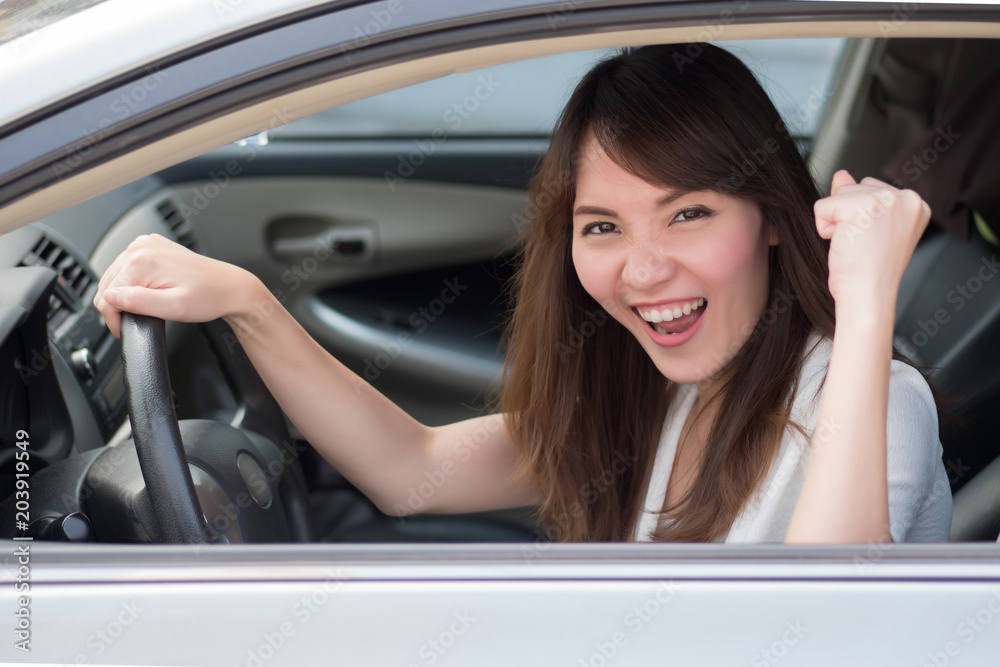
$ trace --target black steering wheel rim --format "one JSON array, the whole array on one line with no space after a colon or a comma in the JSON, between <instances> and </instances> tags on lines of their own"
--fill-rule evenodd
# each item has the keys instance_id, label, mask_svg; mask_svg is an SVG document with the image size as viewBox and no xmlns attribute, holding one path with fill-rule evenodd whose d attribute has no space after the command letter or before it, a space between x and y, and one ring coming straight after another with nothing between
<instances>
[{"instance_id":1,"label":"black steering wheel rim","mask_svg":"<svg viewBox=\"0 0 1000 667\"><path fill-rule=\"evenodd\" d=\"M207 542L203 517L188 464L173 403L167 367L165 324L162 319L122 312L121 332L123 375L133 439L145 483L149 501L163 541L170 543L185 543L194 544Z\"/></svg>"}]
</instances>

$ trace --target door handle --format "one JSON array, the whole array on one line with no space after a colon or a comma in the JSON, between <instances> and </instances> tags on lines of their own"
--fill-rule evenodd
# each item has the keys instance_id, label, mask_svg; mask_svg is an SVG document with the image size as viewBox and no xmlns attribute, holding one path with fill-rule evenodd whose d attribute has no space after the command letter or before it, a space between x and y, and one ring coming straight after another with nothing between
<instances>
[{"instance_id":1,"label":"door handle","mask_svg":"<svg viewBox=\"0 0 1000 667\"><path fill-rule=\"evenodd\" d=\"M372 228L361 226L331 228L319 233L293 236L276 236L270 240L270 249L273 254L285 260L299 261L307 257L316 257L317 253L325 251L331 259L338 261L363 263L373 261L375 257L376 245L374 232Z\"/></svg>"}]
</instances>

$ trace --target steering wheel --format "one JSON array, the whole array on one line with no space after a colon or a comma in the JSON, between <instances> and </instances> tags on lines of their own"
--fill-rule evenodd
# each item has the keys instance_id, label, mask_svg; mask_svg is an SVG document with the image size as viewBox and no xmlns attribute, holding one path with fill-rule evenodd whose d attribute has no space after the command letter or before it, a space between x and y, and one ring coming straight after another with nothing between
<instances>
[{"instance_id":1,"label":"steering wheel","mask_svg":"<svg viewBox=\"0 0 1000 667\"><path fill-rule=\"evenodd\" d=\"M203 420L177 420L168 376L164 320L123 312L121 331L123 372L134 444L145 487L133 497L132 507L147 535L156 541L176 543L275 541L313 541L313 532L308 509L308 498L300 461L279 408L249 360L231 329L221 319L201 326L240 407L232 424Z\"/></svg>"}]
</instances>

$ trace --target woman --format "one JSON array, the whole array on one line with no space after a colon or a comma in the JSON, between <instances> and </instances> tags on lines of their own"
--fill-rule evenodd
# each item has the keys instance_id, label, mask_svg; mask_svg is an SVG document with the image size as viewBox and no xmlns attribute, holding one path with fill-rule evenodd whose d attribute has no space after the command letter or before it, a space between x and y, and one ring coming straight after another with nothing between
<instances>
[{"instance_id":1,"label":"woman","mask_svg":"<svg viewBox=\"0 0 1000 667\"><path fill-rule=\"evenodd\" d=\"M579 84L564 110L531 188L524 252L516 281L516 306L508 331L509 352L501 402L503 413L429 429L415 421L323 351L254 276L236 267L199 256L157 237L141 237L107 269L94 301L117 336L121 309L185 322L226 318L277 400L302 433L332 465L387 513L466 512L538 504L548 536L563 540L864 542L947 539L951 510L932 393L920 373L892 356L894 301L903 271L930 216L921 198L868 177L857 184L845 171L834 175L830 197L821 199L778 113L746 67L726 51L705 44L634 48L597 65ZM434 474L446 480L415 507L411 490Z\"/></svg>"}]
</instances>

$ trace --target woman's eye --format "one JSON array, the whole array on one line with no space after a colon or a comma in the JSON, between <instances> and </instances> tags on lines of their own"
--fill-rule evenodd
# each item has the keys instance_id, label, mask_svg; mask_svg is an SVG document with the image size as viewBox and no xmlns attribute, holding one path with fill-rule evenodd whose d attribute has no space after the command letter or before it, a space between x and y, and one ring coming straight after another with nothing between
<instances>
[{"instance_id":1,"label":"woman's eye","mask_svg":"<svg viewBox=\"0 0 1000 667\"><path fill-rule=\"evenodd\" d=\"M679 222L694 220L698 219L708 214L707 210L701 207L693 207L680 211L674 219L674 221L681 221Z\"/></svg>"},{"instance_id":2,"label":"woman's eye","mask_svg":"<svg viewBox=\"0 0 1000 667\"><path fill-rule=\"evenodd\" d=\"M617 227L614 223L606 222L598 222L587 225L583 230L583 235L594 234L598 235L612 233L616 231Z\"/></svg>"}]
</instances>

